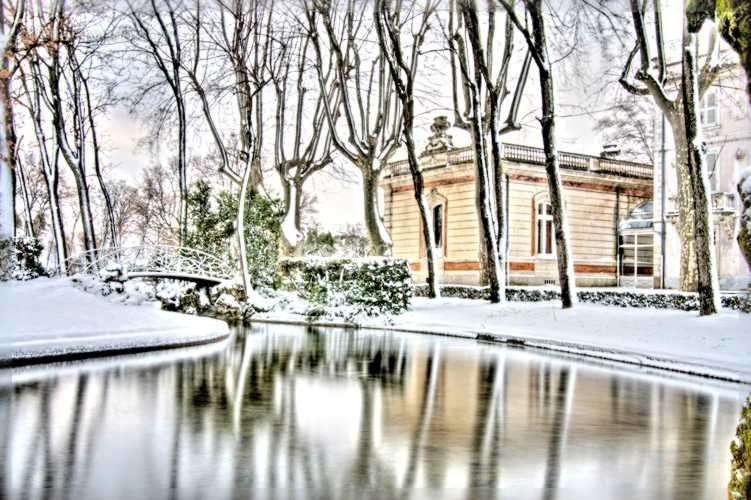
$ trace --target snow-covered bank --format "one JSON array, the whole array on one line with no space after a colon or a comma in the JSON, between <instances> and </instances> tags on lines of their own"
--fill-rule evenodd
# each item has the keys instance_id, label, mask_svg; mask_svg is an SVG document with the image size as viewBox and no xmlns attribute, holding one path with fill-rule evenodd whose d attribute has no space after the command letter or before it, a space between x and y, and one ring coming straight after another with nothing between
<instances>
[{"instance_id":1,"label":"snow-covered bank","mask_svg":"<svg viewBox=\"0 0 751 500\"><path fill-rule=\"evenodd\" d=\"M388 326L381 320L362 321L356 326L363 327L458 336L513 343L664 369L740 382L751 383L751 315L727 310L713 317L700 318L696 312L647 309L631 309L585 304L581 304L572 310L561 310L559 302L543 302L531 303L509 302L504 305L494 305L484 301L450 298L434 299L414 298L409 311L393 318ZM257 315L253 320L292 321L304 319L291 315Z\"/></svg>"},{"instance_id":2,"label":"snow-covered bank","mask_svg":"<svg viewBox=\"0 0 751 500\"><path fill-rule=\"evenodd\" d=\"M202 344L223 339L229 335L228 326L223 321L162 311L153 307L130 307L114 303L74 288L68 279L38 279L33 281L0 283L0 365L10 365L57 359L140 351Z\"/></svg>"}]
</instances>

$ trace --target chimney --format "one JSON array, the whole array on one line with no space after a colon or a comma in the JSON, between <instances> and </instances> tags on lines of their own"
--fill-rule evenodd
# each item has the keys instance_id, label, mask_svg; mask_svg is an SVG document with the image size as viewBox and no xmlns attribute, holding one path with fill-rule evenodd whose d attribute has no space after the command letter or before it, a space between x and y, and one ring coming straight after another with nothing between
<instances>
[{"instance_id":1,"label":"chimney","mask_svg":"<svg viewBox=\"0 0 751 500\"><path fill-rule=\"evenodd\" d=\"M601 152L599 157L606 158L615 158L621 153L620 149L617 144L604 144Z\"/></svg>"}]
</instances>

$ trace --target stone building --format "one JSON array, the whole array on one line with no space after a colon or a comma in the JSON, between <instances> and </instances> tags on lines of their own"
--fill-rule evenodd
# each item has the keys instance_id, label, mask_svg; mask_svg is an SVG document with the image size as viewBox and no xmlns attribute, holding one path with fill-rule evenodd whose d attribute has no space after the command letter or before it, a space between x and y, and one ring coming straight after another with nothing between
<instances>
[{"instance_id":1,"label":"stone building","mask_svg":"<svg viewBox=\"0 0 751 500\"><path fill-rule=\"evenodd\" d=\"M577 284L584 286L611 286L628 279L645 279L649 287L652 283L652 244L651 213L646 231L642 220L651 207L653 165L622 161L605 155L599 157L561 151L559 156L571 237ZM453 148L446 118L439 118L432 127L433 135L421 157L431 220L435 235L433 244L436 251L439 282L449 284L480 284L479 248L480 230L475 201L475 179L474 152L471 147ZM509 242L506 259L510 284L540 285L558 283L551 207L549 201L542 149L507 143L504 149L504 181L508 186ZM408 258L417 280L423 281L426 273L425 252L411 178L406 160L391 163L381 183L384 199L384 220L393 240L393 256ZM639 248L648 243L648 251Z\"/></svg>"},{"instance_id":2,"label":"stone building","mask_svg":"<svg viewBox=\"0 0 751 500\"><path fill-rule=\"evenodd\" d=\"M727 290L747 289L751 282L751 271L744 259L736 241L738 232L741 206L736 187L742 170L751 166L751 111L745 91L745 75L739 64L735 63L725 68L705 94L701 102L700 117L703 125L702 132L706 147L714 217L718 271L721 288ZM676 172L674 167L675 153L673 138L669 126L664 126L665 134L662 133L661 114L656 109L654 194L655 218L655 287L678 288L680 281L680 240L676 226L678 221ZM663 249L663 226L665 243ZM665 262L663 273L661 263Z\"/></svg>"}]
</instances>

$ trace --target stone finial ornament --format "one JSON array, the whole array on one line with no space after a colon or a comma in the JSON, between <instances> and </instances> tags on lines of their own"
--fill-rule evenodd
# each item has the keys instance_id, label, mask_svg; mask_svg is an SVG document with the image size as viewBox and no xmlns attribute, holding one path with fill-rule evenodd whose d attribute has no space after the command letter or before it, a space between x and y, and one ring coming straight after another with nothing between
<instances>
[{"instance_id":1,"label":"stone finial ornament","mask_svg":"<svg viewBox=\"0 0 751 500\"><path fill-rule=\"evenodd\" d=\"M436 116L433 123L430 127L432 134L428 139L428 143L420 156L424 156L447 151L453 148L453 138L447 132L451 125L450 125L447 115Z\"/></svg>"}]
</instances>

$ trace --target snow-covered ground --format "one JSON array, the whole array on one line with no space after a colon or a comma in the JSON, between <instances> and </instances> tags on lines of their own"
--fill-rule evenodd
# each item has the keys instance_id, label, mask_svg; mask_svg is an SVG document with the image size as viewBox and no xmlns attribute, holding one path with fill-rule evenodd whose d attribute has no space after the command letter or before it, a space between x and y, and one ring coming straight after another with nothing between
<instances>
[{"instance_id":1,"label":"snow-covered ground","mask_svg":"<svg viewBox=\"0 0 751 500\"><path fill-rule=\"evenodd\" d=\"M0 365L29 362L33 360L143 350L201 344L226 338L229 334L228 326L223 321L162 311L155 307L135 307L112 303L104 298L78 290L66 279L49 279L41 278L33 281L0 283Z\"/></svg>"},{"instance_id":2,"label":"snow-covered ground","mask_svg":"<svg viewBox=\"0 0 751 500\"><path fill-rule=\"evenodd\" d=\"M660 368L751 383L751 315L733 311L724 311L716 316L703 318L695 312L641 308L627 308L582 304L571 310L561 310L559 301L530 303L510 302L504 305L493 305L485 301L453 298L430 299L414 298L410 310L394 318L391 325L386 326L378 319L361 321L359 326L451 335L519 343L531 346ZM273 320L293 320L294 316L269 314L258 317Z\"/></svg>"}]
</instances>

